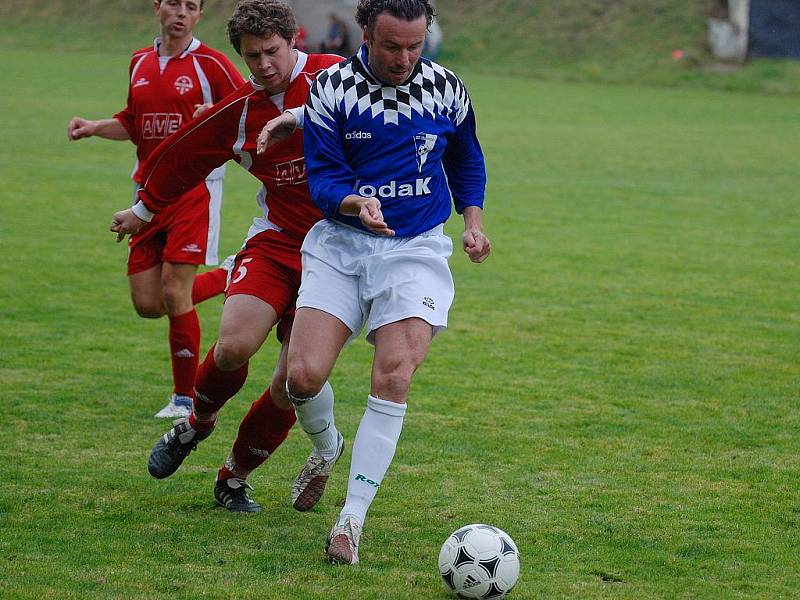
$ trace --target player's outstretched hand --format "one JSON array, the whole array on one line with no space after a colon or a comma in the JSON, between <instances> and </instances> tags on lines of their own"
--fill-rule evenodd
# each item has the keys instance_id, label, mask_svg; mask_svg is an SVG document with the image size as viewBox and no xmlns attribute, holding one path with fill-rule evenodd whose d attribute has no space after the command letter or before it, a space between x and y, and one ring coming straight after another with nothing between
<instances>
[{"instance_id":1,"label":"player's outstretched hand","mask_svg":"<svg viewBox=\"0 0 800 600\"><path fill-rule=\"evenodd\" d=\"M195 109L193 113L192 118L193 119L197 118L208 110L213 106L213 103L205 103L203 104L195 104L194 107Z\"/></svg>"},{"instance_id":2,"label":"player's outstretched hand","mask_svg":"<svg viewBox=\"0 0 800 600\"><path fill-rule=\"evenodd\" d=\"M289 137L295 130L297 126L297 122L292 114L288 112L285 112L280 115L270 120L264 127L258 137L256 151L259 155L264 153L267 148Z\"/></svg>"},{"instance_id":3,"label":"player's outstretched hand","mask_svg":"<svg viewBox=\"0 0 800 600\"><path fill-rule=\"evenodd\" d=\"M479 230L476 229L472 230L466 230L462 235L462 243L464 251L467 253L471 261L475 263L481 263L488 257L491 251L491 244L489 239Z\"/></svg>"},{"instance_id":4,"label":"player's outstretched hand","mask_svg":"<svg viewBox=\"0 0 800 600\"><path fill-rule=\"evenodd\" d=\"M117 242L121 242L124 238L126 234L136 234L145 222L135 215L131 209L126 209L115 213L112 218L110 231L117 233Z\"/></svg>"},{"instance_id":5,"label":"player's outstretched hand","mask_svg":"<svg viewBox=\"0 0 800 600\"><path fill-rule=\"evenodd\" d=\"M73 141L84 138L91 137L94 133L94 122L76 116L71 119L68 125L68 136L69 140Z\"/></svg>"}]
</instances>

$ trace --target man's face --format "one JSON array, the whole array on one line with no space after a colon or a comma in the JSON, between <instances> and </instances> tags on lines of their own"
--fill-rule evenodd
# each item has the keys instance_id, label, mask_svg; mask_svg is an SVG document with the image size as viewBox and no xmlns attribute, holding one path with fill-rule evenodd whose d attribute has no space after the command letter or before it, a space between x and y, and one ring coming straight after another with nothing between
<instances>
[{"instance_id":1,"label":"man's face","mask_svg":"<svg viewBox=\"0 0 800 600\"><path fill-rule=\"evenodd\" d=\"M290 81L291 74L296 62L296 57L293 51L294 39L290 42L277 34L267 37L261 37L250 34L241 35L240 44L241 54L248 68L258 83L263 86L270 96L285 91Z\"/></svg>"},{"instance_id":2,"label":"man's face","mask_svg":"<svg viewBox=\"0 0 800 600\"><path fill-rule=\"evenodd\" d=\"M411 74L420 57L427 27L427 20L425 14L412 21L397 18L385 12L378 15L371 33L365 30L364 39L369 51L369 65L374 74L384 83L390 85L398 85L404 82Z\"/></svg>"},{"instance_id":3,"label":"man's face","mask_svg":"<svg viewBox=\"0 0 800 600\"><path fill-rule=\"evenodd\" d=\"M182 38L192 35L193 28L201 18L202 12L200 0L154 0L153 5L155 14L160 18L162 37Z\"/></svg>"}]
</instances>

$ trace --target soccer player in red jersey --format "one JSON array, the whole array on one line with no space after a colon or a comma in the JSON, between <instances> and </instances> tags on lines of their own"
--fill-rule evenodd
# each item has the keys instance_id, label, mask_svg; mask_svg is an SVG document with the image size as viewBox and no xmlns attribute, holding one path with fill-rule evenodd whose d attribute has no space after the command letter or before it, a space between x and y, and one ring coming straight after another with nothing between
<instances>
[{"instance_id":1,"label":"soccer player in red jersey","mask_svg":"<svg viewBox=\"0 0 800 600\"><path fill-rule=\"evenodd\" d=\"M143 318L169 317L169 334L174 390L169 402L155 417L187 416L191 411L194 380L198 363L200 327L194 304L222 293L226 286L227 270L221 268L196 276L198 264L216 265L224 168L219 168L182 191L182 202L163 212L130 238L127 270L134 309ZM94 136L115 140L130 140L136 145L137 163L133 175L136 191L144 181L143 164L161 141L240 86L245 81L227 57L193 37L193 29L202 16L203 0L154 0L153 8L160 21L161 34L152 47L137 50L132 56L127 106L110 119L91 120L75 117L69 122L68 135L72 141Z\"/></svg>"},{"instance_id":2,"label":"soccer player in red jersey","mask_svg":"<svg viewBox=\"0 0 800 600\"><path fill-rule=\"evenodd\" d=\"M256 218L236 259L226 294L218 339L197 371L193 414L176 422L154 447L147 468L155 478L167 477L176 471L189 452L213 430L219 410L245 384L249 362L276 323L283 346L268 390L255 402L241 424L229 458L219 472L214 492L218 503L235 512L256 512L261 508L248 496L247 476L281 445L296 418L285 392L287 341L301 274L300 248L308 229L322 217L320 211L310 202L300 130L264 153L258 153L258 139L264 125L287 110L302 110L316 73L342 60L339 56L306 54L293 48L298 26L289 6L276 0L241 0L228 23L228 37L251 71L251 80L160 145L144 165L144 178L136 206L114 214L111 229L120 235L135 234L149 220L176 205L178 197L226 160L233 159L264 184L256 199L264 214Z\"/></svg>"}]
</instances>

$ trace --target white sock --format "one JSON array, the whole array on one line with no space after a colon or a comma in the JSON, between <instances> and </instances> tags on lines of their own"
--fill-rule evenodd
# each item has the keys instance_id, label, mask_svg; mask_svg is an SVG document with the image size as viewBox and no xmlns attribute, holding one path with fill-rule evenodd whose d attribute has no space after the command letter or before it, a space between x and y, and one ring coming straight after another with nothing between
<instances>
[{"instance_id":1,"label":"white sock","mask_svg":"<svg viewBox=\"0 0 800 600\"><path fill-rule=\"evenodd\" d=\"M334 459L338 448L338 431L335 426L333 413L334 393L330 383L326 381L319 393L309 398L298 398L289 394L289 398L294 405L298 422L308 436L319 453L327 460Z\"/></svg>"},{"instance_id":2,"label":"white sock","mask_svg":"<svg viewBox=\"0 0 800 600\"><path fill-rule=\"evenodd\" d=\"M363 524L368 509L374 498L395 453L396 446L401 432L407 405L378 399L370 395L353 444L350 473L346 502L340 514L339 524L343 524L346 517L351 516Z\"/></svg>"}]
</instances>

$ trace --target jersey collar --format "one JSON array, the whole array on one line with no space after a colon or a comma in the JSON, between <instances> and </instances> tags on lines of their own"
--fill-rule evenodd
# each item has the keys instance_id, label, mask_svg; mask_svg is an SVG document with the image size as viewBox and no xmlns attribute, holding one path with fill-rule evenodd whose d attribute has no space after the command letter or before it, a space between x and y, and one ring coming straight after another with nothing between
<instances>
[{"instance_id":1,"label":"jersey collar","mask_svg":"<svg viewBox=\"0 0 800 600\"><path fill-rule=\"evenodd\" d=\"M180 58L184 57L188 54L197 50L201 44L201 41L193 37L191 42L183 52L176 56ZM154 39L153 46L157 56L162 42L160 36ZM174 56L169 58L176 58Z\"/></svg>"}]
</instances>

